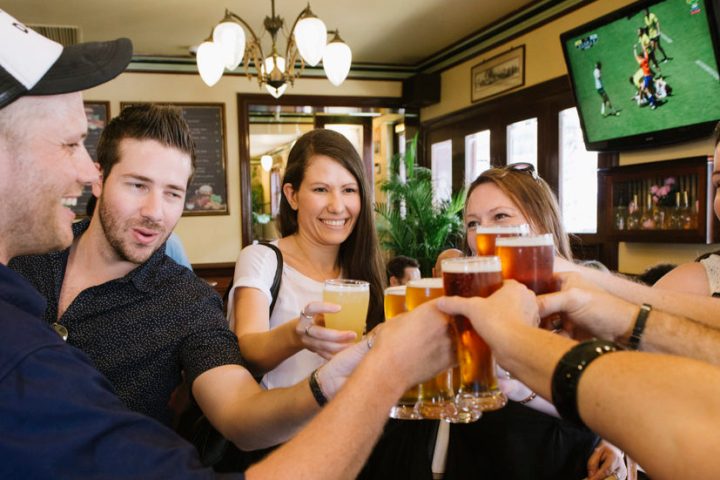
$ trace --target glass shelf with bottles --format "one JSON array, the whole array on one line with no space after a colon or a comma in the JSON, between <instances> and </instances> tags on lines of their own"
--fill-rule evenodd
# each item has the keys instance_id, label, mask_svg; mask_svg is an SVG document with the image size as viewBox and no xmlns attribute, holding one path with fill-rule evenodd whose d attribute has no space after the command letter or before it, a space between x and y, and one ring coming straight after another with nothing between
<instances>
[{"instance_id":1,"label":"glass shelf with bottles","mask_svg":"<svg viewBox=\"0 0 720 480\"><path fill-rule=\"evenodd\" d=\"M636 241L692 243L712 243L717 228L712 209L712 201L714 194L710 180L712 169L712 160L705 156L677 160L631 165L600 170L599 181L599 216L609 237L619 241Z\"/></svg>"}]
</instances>

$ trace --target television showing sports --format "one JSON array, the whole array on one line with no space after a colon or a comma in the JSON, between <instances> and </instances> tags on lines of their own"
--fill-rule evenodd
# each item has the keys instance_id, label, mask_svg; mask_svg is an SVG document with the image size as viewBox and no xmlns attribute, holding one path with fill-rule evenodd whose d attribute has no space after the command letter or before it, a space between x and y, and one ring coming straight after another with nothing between
<instances>
[{"instance_id":1,"label":"television showing sports","mask_svg":"<svg viewBox=\"0 0 720 480\"><path fill-rule=\"evenodd\" d=\"M713 0L657 0L636 3L561 35L561 40L588 150L615 151L669 144L709 135L720 116L720 78L718 72L718 18L713 8Z\"/></svg>"}]
</instances>

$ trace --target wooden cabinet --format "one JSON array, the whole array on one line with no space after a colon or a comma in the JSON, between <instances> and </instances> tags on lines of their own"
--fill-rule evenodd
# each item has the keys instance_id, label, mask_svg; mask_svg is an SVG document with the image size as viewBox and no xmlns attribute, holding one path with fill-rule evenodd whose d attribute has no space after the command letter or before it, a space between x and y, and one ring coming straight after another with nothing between
<instances>
[{"instance_id":1,"label":"wooden cabinet","mask_svg":"<svg viewBox=\"0 0 720 480\"><path fill-rule=\"evenodd\" d=\"M712 243L720 240L718 222L713 211L714 189L711 183L713 165L711 157L702 156L682 159L608 168L599 170L599 207L598 222L606 238L614 241L678 243Z\"/></svg>"}]
</instances>

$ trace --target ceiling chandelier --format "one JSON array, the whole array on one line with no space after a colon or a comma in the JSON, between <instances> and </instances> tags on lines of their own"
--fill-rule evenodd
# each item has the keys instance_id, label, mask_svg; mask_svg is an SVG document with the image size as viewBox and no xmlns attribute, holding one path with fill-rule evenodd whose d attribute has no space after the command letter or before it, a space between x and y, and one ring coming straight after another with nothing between
<instances>
[{"instance_id":1,"label":"ceiling chandelier","mask_svg":"<svg viewBox=\"0 0 720 480\"><path fill-rule=\"evenodd\" d=\"M331 83L338 86L344 81L349 72L352 56L351 50L339 36L338 30L327 31L324 23L312 13L309 5L298 15L289 33L284 28L284 20L275 14L274 0L271 0L271 16L264 18L264 29L270 34L272 41L270 54L266 56L262 50L261 40L245 20L227 9L224 18L214 28L210 36L197 48L197 65L201 78L208 86L212 86L219 81L225 69L233 72L242 62L247 76L251 81L253 76L248 67L253 64L259 85L264 86L273 97L279 98L285 91L304 70L305 65L316 66L322 60L324 71ZM284 55L280 55L277 46L277 35L282 30L287 40ZM328 34L334 35L328 44L327 40ZM247 36L243 25L249 34Z\"/></svg>"}]
</instances>

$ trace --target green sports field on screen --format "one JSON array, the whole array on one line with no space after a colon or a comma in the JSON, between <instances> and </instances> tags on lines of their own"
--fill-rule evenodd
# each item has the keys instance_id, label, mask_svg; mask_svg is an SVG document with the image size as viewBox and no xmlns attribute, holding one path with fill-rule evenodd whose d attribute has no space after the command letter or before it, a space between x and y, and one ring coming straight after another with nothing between
<instances>
[{"instance_id":1,"label":"green sports field on screen","mask_svg":"<svg viewBox=\"0 0 720 480\"><path fill-rule=\"evenodd\" d=\"M649 104L646 95L638 94L638 89L628 81L640 68L632 49L642 53L638 33L638 27L644 27L645 9L641 9L596 28L588 29L565 39L564 45L587 141L591 143L659 131L676 127L720 120L720 80L711 38L705 1L667 0L649 6L649 11L658 18L660 27L660 44L669 58L664 62L658 47L654 50L658 68L650 61L655 81L661 76L672 91L666 98L654 97L656 108ZM602 85L613 107L602 112L603 99L596 88L594 73L596 62L601 62Z\"/></svg>"}]
</instances>

